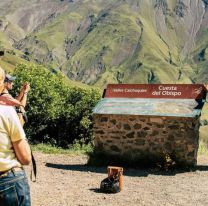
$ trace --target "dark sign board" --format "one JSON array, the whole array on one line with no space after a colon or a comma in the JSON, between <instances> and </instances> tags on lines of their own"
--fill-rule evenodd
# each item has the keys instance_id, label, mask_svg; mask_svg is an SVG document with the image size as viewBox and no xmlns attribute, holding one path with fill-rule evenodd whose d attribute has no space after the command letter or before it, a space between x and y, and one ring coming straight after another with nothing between
<instances>
[{"instance_id":1,"label":"dark sign board","mask_svg":"<svg viewBox=\"0 0 208 206\"><path fill-rule=\"evenodd\" d=\"M107 98L165 98L184 99L201 99L205 98L206 94L206 90L203 84L108 84L106 90L104 97Z\"/></svg>"}]
</instances>

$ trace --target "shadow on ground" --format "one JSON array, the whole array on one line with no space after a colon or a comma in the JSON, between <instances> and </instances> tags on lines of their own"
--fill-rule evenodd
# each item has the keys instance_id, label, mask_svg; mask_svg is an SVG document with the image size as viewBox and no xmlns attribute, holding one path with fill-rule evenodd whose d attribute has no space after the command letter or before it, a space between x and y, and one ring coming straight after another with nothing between
<instances>
[{"instance_id":1,"label":"shadow on ground","mask_svg":"<svg viewBox=\"0 0 208 206\"><path fill-rule=\"evenodd\" d=\"M58 169L69 170L76 171L87 172L102 173L106 173L107 169L103 167L93 167L85 165L73 164L72 165L66 164L59 164L49 163L45 163L46 167L49 167Z\"/></svg>"},{"instance_id":2,"label":"shadow on ground","mask_svg":"<svg viewBox=\"0 0 208 206\"><path fill-rule=\"evenodd\" d=\"M176 168L171 168L167 170L155 167L156 168L148 168L144 169L138 168L125 168L124 166L124 174L125 176L138 177L145 177L151 174L152 175L156 175L173 176L180 173L184 173L200 171L208 171L208 165L198 165L194 167L175 169ZM56 164L47 162L45 166L47 167L65 170L79 171L83 172L102 173L107 174L107 168L105 167L95 167L86 165L72 164L74 165L64 164Z\"/></svg>"}]
</instances>

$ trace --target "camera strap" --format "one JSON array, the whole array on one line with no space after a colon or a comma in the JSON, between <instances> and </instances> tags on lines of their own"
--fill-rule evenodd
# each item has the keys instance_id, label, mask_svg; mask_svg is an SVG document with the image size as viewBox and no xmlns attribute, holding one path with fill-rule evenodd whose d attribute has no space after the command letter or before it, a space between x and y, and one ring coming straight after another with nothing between
<instances>
[{"instance_id":1,"label":"camera strap","mask_svg":"<svg viewBox=\"0 0 208 206\"><path fill-rule=\"evenodd\" d=\"M32 152L31 150L32 162L32 168L30 178L32 182L36 182L37 171L36 162ZM33 177L34 174L34 179Z\"/></svg>"}]
</instances>

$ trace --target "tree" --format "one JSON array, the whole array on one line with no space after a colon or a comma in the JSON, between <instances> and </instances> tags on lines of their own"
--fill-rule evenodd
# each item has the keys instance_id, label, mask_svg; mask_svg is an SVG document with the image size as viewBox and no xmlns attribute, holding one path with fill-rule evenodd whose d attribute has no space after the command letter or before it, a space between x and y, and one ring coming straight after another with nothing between
<instances>
[{"instance_id":1,"label":"tree","mask_svg":"<svg viewBox=\"0 0 208 206\"><path fill-rule=\"evenodd\" d=\"M76 139L83 139L87 142L91 140L92 130L92 109L95 105L100 97L99 91L91 88L79 88L65 83L63 75L58 72L53 73L41 66L31 65L30 66L22 64L16 67L14 74L18 78L15 82L14 92L17 92L17 90L23 82L29 82L31 85L31 90L28 94L27 113L29 122L26 126L26 132L29 138L33 142L44 142L59 146L66 147Z\"/></svg>"}]
</instances>

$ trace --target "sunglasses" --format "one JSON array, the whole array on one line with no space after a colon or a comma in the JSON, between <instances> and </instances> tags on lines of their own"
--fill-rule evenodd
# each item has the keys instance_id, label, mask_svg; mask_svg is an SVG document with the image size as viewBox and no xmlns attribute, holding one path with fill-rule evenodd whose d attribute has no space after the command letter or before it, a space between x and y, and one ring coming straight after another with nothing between
<instances>
[{"instance_id":1,"label":"sunglasses","mask_svg":"<svg viewBox=\"0 0 208 206\"><path fill-rule=\"evenodd\" d=\"M6 83L7 83L11 84L15 82L11 81L7 81Z\"/></svg>"}]
</instances>

